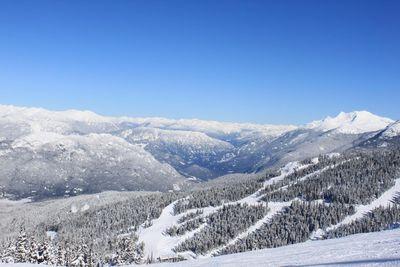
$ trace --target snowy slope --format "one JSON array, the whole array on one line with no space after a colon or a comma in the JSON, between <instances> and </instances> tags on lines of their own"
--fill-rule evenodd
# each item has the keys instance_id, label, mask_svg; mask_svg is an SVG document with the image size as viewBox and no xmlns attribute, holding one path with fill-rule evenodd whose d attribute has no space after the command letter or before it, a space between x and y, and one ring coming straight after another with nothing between
<instances>
[{"instance_id":1,"label":"snowy slope","mask_svg":"<svg viewBox=\"0 0 400 267\"><path fill-rule=\"evenodd\" d=\"M174 167L177 171L186 176L206 179L214 177L220 174L214 166L223 158L228 154L235 152L235 147L228 142L211 137L201 132L177 130L169 130L156 128L142 127L136 127L136 128L125 130L120 135L132 144L141 144L153 155L161 162L167 163Z\"/></svg>"},{"instance_id":2,"label":"snowy slope","mask_svg":"<svg viewBox=\"0 0 400 267\"><path fill-rule=\"evenodd\" d=\"M328 117L322 120L312 122L306 126L308 128L324 132L334 130L339 133L348 134L359 134L369 132L377 131L383 129L393 122L391 119L378 116L366 111L356 111L348 113L342 112L334 118Z\"/></svg>"},{"instance_id":3,"label":"snowy slope","mask_svg":"<svg viewBox=\"0 0 400 267\"><path fill-rule=\"evenodd\" d=\"M373 133L369 135L367 139L360 143L361 148L362 147L370 148L383 147L399 147L400 145L400 121L395 121L397 122L392 123L382 130L377 133Z\"/></svg>"},{"instance_id":4,"label":"snowy slope","mask_svg":"<svg viewBox=\"0 0 400 267\"><path fill-rule=\"evenodd\" d=\"M381 196L370 203L366 205L356 205L355 208L355 213L347 217L339 223L330 227L327 228L326 231L329 231L338 227L345 224L348 224L356 220L361 218L369 212L370 212L374 209L380 207L387 207L391 205L392 201L395 197L400 191L400 179L396 179L395 181L395 185L381 195Z\"/></svg>"},{"instance_id":5,"label":"snowy slope","mask_svg":"<svg viewBox=\"0 0 400 267\"><path fill-rule=\"evenodd\" d=\"M229 149L233 147L232 145L227 142L212 138L205 134L201 132L188 131L176 130L168 130L155 128L143 127L138 127L136 128L127 130L122 132L121 135L122 137L127 138L132 142L137 143L146 143L151 142L168 143L173 144L177 146L190 146L194 150L202 150L207 149L212 151L220 149Z\"/></svg>"},{"instance_id":6,"label":"snowy slope","mask_svg":"<svg viewBox=\"0 0 400 267\"><path fill-rule=\"evenodd\" d=\"M162 258L172 257L177 255L173 250L173 248L186 239L192 237L196 232L200 231L202 227L196 229L181 236L170 236L164 233L168 228L178 224L178 220L184 215L195 212L200 209L203 213L199 216L206 218L205 217L219 210L225 205L239 204L257 205L259 204L260 194L259 194L264 187L278 181L297 170L302 169L308 165L302 165L297 162L292 162L281 168L281 175L271 179L265 182L263 187L254 193L243 198L237 201L224 203L223 205L214 207L208 207L197 209L192 209L178 215L174 215L173 210L176 201L167 206L162 212L159 218L152 221L152 225L147 228L142 228L137 232L140 242L144 242L145 246L145 258L152 256L155 258L161 257ZM230 242L232 243L260 227L285 207L290 205L292 202L270 202L268 205L270 210L265 217L260 220L246 231L239 235ZM178 253L182 256L184 255L188 258L200 256L187 251L186 253ZM206 255L201 257L211 257L215 253L222 249L223 247L212 250Z\"/></svg>"},{"instance_id":7,"label":"snowy slope","mask_svg":"<svg viewBox=\"0 0 400 267\"><path fill-rule=\"evenodd\" d=\"M181 214L174 215L173 210L175 203L172 203L164 209L160 217L153 221L153 225L148 228L138 230L139 240L145 243L145 257L153 256L155 258L167 258L179 255L188 259L195 258L208 258L218 254L219 252L238 241L243 239L270 221L276 215L286 207L290 206L293 200L301 201L299 198L295 198L285 202L268 202L269 210L265 216L257 221L252 225L232 238L225 244L219 247L216 247L210 250L205 254L195 254L191 251L187 251L182 253L175 253L172 249L182 242L191 237L197 232L202 230L207 224L206 222L198 228L189 232L182 236L170 236L164 233L169 228L173 226L179 225L178 220L186 214L193 213L197 211L204 211L199 217L205 217L219 210L225 205L239 204L256 205L261 204L260 200L263 196L262 192L264 188L280 181L290 174L318 163L318 158L313 158L309 164L301 164L298 162L290 162L280 169L280 175L266 180L261 188L252 194L233 202L226 202L219 206L194 209L189 210ZM363 217L366 213L379 206L388 206L396 195L400 190L400 180L396 180L394 186L386 191L377 199L366 205L359 205L355 207L356 211L355 213L345 218L339 223L327 229L330 230L342 224L346 224L356 219ZM345 160L336 164L319 168L310 173L304 175L291 182L291 184L299 183L312 178L329 169L334 168L341 164L348 162ZM277 190L285 190L289 185L283 185ZM319 202L323 200L315 200ZM313 239L311 235L309 239ZM337 155L331 155L332 157Z\"/></svg>"},{"instance_id":8,"label":"snowy slope","mask_svg":"<svg viewBox=\"0 0 400 267\"><path fill-rule=\"evenodd\" d=\"M85 135L65 135L48 132L34 132L16 139L2 148L0 155L0 182L7 192L19 197L42 197L72 195L83 193L94 193L106 190L168 190L174 188L174 184L181 185L186 180L169 165L160 163L147 151L140 146L132 144L121 138L108 134L99 134L93 133Z\"/></svg>"},{"instance_id":9,"label":"snowy slope","mask_svg":"<svg viewBox=\"0 0 400 267\"><path fill-rule=\"evenodd\" d=\"M170 267L187 266L197 267L204 266L235 266L239 267L256 266L355 266L400 266L400 260L399 247L400 239L400 229L380 232L354 235L342 238L307 242L298 244L281 247L228 255L205 259L185 261L177 263L171 263L157 264L156 266Z\"/></svg>"},{"instance_id":10,"label":"snowy slope","mask_svg":"<svg viewBox=\"0 0 400 267\"><path fill-rule=\"evenodd\" d=\"M392 138L398 136L400 136L400 121L396 121L388 126L382 133L381 137L386 138Z\"/></svg>"},{"instance_id":11,"label":"snowy slope","mask_svg":"<svg viewBox=\"0 0 400 267\"><path fill-rule=\"evenodd\" d=\"M166 263L156 264L153 266L166 267L179 267L190 266L195 267L220 266L251 267L266 266L400 266L400 257L398 248L400 241L400 229L379 232L353 235L347 237L327 240L312 241L283 247L267 249L235 254L221 256L212 258L186 261L175 263ZM9 267L37 267L41 265L25 264L0 264L0 266Z\"/></svg>"}]
</instances>

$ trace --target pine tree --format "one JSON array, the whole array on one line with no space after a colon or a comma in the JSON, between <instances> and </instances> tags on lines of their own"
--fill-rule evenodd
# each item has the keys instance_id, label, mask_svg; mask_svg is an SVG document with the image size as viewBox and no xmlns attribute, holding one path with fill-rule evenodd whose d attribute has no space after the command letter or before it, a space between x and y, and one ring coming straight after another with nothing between
<instances>
[{"instance_id":1,"label":"pine tree","mask_svg":"<svg viewBox=\"0 0 400 267\"><path fill-rule=\"evenodd\" d=\"M23 262L28 262L29 258L29 253L28 242L26 234L24 230L25 229L21 229L20 234L18 237L16 247L17 251L16 252L16 262L25 263Z\"/></svg>"}]
</instances>

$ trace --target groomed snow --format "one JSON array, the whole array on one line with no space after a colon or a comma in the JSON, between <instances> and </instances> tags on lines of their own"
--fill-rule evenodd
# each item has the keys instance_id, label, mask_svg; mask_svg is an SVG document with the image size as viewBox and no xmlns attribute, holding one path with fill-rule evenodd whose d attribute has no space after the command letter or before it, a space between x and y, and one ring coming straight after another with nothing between
<instances>
[{"instance_id":1,"label":"groomed snow","mask_svg":"<svg viewBox=\"0 0 400 267\"><path fill-rule=\"evenodd\" d=\"M189 266L193 267L224 266L247 267L270 266L400 266L400 252L399 248L400 240L400 229L395 229L379 232L353 235L342 238L326 240L311 241L277 248L266 249L242 253L227 255L205 259L191 260L174 263L165 263L150 265L148 266L163 267L184 267ZM1 267L38 267L47 265L23 264L0 264Z\"/></svg>"},{"instance_id":2,"label":"groomed snow","mask_svg":"<svg viewBox=\"0 0 400 267\"><path fill-rule=\"evenodd\" d=\"M214 266L256 267L257 266L379 266L400 266L400 229L396 229L380 232L354 235L336 239L312 241L281 247L215 257L206 259L192 260L175 263L166 263L154 265L160 267L170 267L189 266L193 267Z\"/></svg>"}]
</instances>

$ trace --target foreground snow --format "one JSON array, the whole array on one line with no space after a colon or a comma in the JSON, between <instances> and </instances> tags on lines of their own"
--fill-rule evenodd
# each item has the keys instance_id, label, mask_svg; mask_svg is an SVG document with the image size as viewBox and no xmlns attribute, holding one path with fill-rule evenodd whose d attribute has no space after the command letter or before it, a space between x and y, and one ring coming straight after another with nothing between
<instances>
[{"instance_id":1,"label":"foreground snow","mask_svg":"<svg viewBox=\"0 0 400 267\"><path fill-rule=\"evenodd\" d=\"M169 266L173 267L184 266L253 266L311 266L380 266L400 266L400 229L396 229L380 232L354 235L342 238L336 239L313 241L282 247L222 256L205 259L185 261L177 263L170 263L158 264L154 266Z\"/></svg>"},{"instance_id":2,"label":"foreground snow","mask_svg":"<svg viewBox=\"0 0 400 267\"><path fill-rule=\"evenodd\" d=\"M157 267L170 267L189 266L193 267L208 266L249 266L253 267L260 266L400 266L400 229L394 229L380 232L354 235L342 238L326 240L313 241L282 247L222 256L205 259L184 261L177 263L168 263L149 265ZM0 264L1 267L36 267L41 265L25 264Z\"/></svg>"}]
</instances>

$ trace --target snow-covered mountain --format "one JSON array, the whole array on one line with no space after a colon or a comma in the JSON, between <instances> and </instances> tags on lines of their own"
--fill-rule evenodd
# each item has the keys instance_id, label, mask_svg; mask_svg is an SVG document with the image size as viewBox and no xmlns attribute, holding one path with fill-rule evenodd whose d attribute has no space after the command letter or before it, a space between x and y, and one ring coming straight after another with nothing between
<instances>
[{"instance_id":1,"label":"snow-covered mountain","mask_svg":"<svg viewBox=\"0 0 400 267\"><path fill-rule=\"evenodd\" d=\"M0 105L0 191L22 196L37 195L58 195L107 190L166 190L180 188L187 182L187 178L205 180L232 173L250 173L259 171L272 166L280 166L292 161L327 153L343 151L366 139L373 132L386 129L387 135L396 132L396 124L387 128L394 121L363 111L341 113L336 117L313 122L305 126L279 125L264 125L245 123L233 123L187 119L176 120L161 118L106 117L87 111L68 110L64 111L51 111L40 108L30 108Z\"/></svg>"},{"instance_id":2,"label":"snow-covered mountain","mask_svg":"<svg viewBox=\"0 0 400 267\"><path fill-rule=\"evenodd\" d=\"M332 117L328 117L322 120L314 121L307 125L308 128L324 132L330 131L334 131L338 133L347 134L359 134L381 130L394 121L390 119L378 116L366 111L355 111L348 113L342 112L337 116L333 118Z\"/></svg>"},{"instance_id":3,"label":"snow-covered mountain","mask_svg":"<svg viewBox=\"0 0 400 267\"><path fill-rule=\"evenodd\" d=\"M100 192L106 190L169 190L183 185L186 181L176 170L169 165L160 163L148 152L138 145L131 144L121 138L108 134L100 134L92 133L85 135L79 135L75 134L67 135L45 132L32 132L13 141L1 141L0 181L5 192L21 197L38 196L42 197L49 196L71 195Z\"/></svg>"},{"instance_id":4,"label":"snow-covered mountain","mask_svg":"<svg viewBox=\"0 0 400 267\"><path fill-rule=\"evenodd\" d=\"M383 138L392 138L400 136L400 121L397 121L391 124L383 130L382 135Z\"/></svg>"},{"instance_id":5,"label":"snow-covered mountain","mask_svg":"<svg viewBox=\"0 0 400 267\"><path fill-rule=\"evenodd\" d=\"M400 121L397 121L390 124L385 128L383 130L379 131L376 133L370 134L369 138L363 141L360 145L362 147L390 147L394 146L396 147L400 147Z\"/></svg>"}]
</instances>

